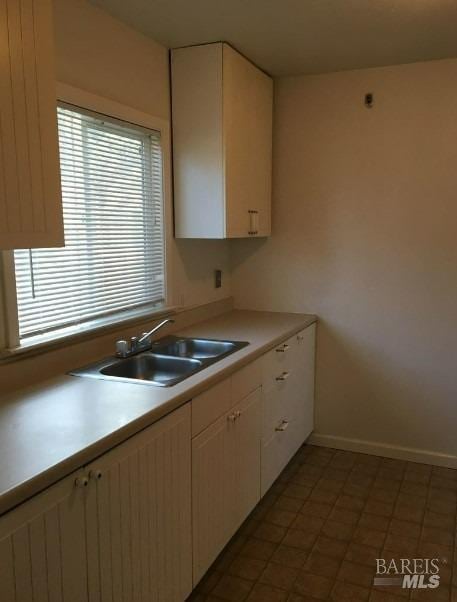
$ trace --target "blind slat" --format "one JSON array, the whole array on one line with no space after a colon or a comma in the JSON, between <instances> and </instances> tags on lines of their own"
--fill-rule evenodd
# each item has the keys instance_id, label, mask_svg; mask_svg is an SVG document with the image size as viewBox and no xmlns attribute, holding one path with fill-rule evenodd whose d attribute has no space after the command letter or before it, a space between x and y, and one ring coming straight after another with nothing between
<instances>
[{"instance_id":1,"label":"blind slat","mask_svg":"<svg viewBox=\"0 0 457 602\"><path fill-rule=\"evenodd\" d=\"M118 122L81 110L59 106L58 117L64 221L66 246L61 249L18 250L14 251L20 340L45 335L56 336L74 326L83 328L109 316L155 305L164 301L164 253L162 175L162 155L160 133Z\"/></svg>"}]
</instances>

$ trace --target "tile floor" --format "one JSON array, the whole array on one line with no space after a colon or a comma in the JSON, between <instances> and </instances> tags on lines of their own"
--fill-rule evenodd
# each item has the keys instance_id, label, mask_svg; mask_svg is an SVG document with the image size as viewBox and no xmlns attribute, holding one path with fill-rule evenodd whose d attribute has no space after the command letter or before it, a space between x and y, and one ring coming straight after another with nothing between
<instances>
[{"instance_id":1,"label":"tile floor","mask_svg":"<svg viewBox=\"0 0 457 602\"><path fill-rule=\"evenodd\" d=\"M399 602L403 600L446 601L457 602L457 562L454 558L456 529L457 470L448 469L372 456L304 445L298 452L263 499L254 510L215 562L189 599L194 602L243 602L315 602L326 600L337 602ZM441 583L437 589L405 590L394 586L372 587L377 557L382 558L440 558Z\"/></svg>"}]
</instances>

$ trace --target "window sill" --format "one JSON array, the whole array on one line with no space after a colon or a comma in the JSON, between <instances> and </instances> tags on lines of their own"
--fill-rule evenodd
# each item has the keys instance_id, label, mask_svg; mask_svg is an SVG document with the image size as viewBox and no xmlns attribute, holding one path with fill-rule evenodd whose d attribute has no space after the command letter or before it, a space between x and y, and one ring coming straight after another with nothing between
<instances>
[{"instance_id":1,"label":"window sill","mask_svg":"<svg viewBox=\"0 0 457 602\"><path fill-rule=\"evenodd\" d=\"M142 324L150 320L154 321L175 315L179 309L177 306L168 306L128 315L121 317L117 320L98 324L84 330L77 331L70 334L62 334L59 336L38 341L34 340L17 347L0 350L0 363L6 363L21 359L25 357L35 355L83 341L112 332L120 332L126 328L138 324Z\"/></svg>"}]
</instances>

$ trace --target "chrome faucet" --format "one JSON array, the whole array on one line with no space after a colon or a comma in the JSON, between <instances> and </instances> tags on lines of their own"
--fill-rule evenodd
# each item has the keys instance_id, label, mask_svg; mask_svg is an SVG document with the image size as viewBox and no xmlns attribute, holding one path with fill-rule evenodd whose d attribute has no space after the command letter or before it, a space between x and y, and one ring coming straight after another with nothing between
<instances>
[{"instance_id":1,"label":"chrome faucet","mask_svg":"<svg viewBox=\"0 0 457 602\"><path fill-rule=\"evenodd\" d=\"M149 331L141 334L141 337L131 337L130 341L120 340L116 342L116 356L123 358L126 358L152 348L152 342L150 337L168 323L174 323L173 319L168 318L163 320Z\"/></svg>"}]
</instances>

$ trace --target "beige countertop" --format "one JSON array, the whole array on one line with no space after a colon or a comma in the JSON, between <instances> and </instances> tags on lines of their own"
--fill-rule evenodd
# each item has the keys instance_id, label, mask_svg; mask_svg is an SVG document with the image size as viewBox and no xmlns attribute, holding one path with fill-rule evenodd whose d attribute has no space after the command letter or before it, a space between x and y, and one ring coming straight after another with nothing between
<instances>
[{"instance_id":1,"label":"beige countertop","mask_svg":"<svg viewBox=\"0 0 457 602\"><path fill-rule=\"evenodd\" d=\"M148 384L117 382L65 375L44 382L3 398L0 403L0 515L8 510L69 474L191 399L196 395L272 348L282 340L317 321L314 315L235 310L180 331L180 335L230 340L249 341L249 345L172 387L158 387Z\"/></svg>"}]
</instances>

